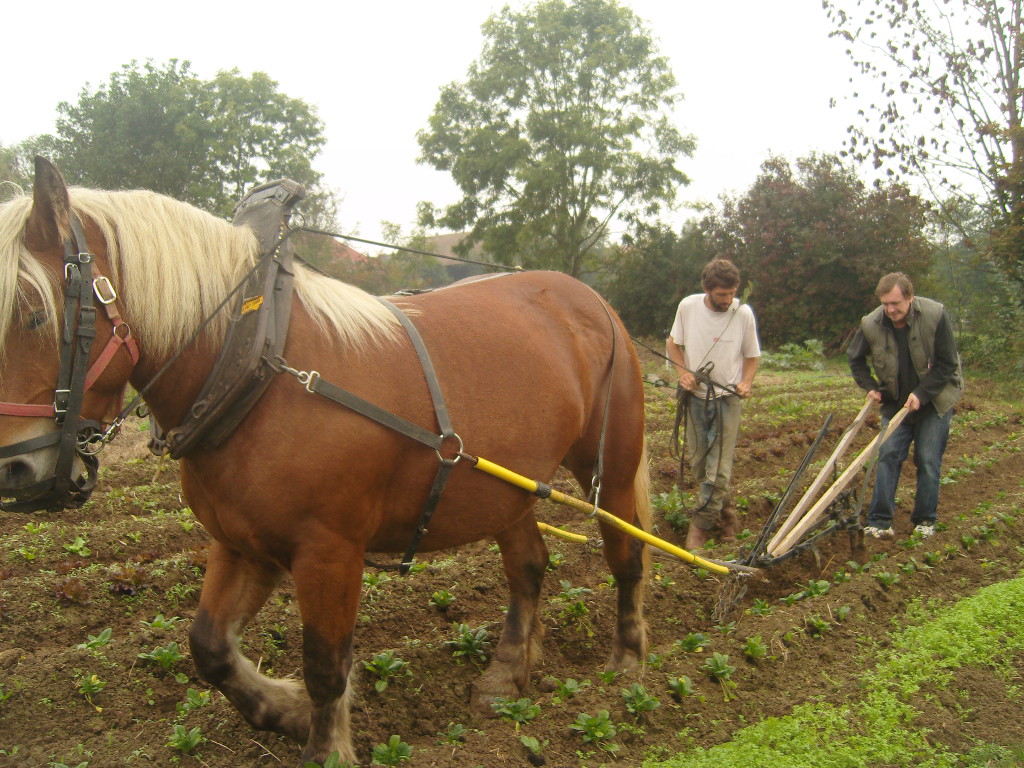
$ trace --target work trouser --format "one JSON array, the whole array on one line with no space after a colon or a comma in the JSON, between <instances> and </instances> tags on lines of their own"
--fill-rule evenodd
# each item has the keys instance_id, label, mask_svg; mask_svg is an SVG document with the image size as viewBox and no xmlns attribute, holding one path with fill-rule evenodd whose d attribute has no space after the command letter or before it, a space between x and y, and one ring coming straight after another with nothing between
<instances>
[{"instance_id":1,"label":"work trouser","mask_svg":"<svg viewBox=\"0 0 1024 768\"><path fill-rule=\"evenodd\" d=\"M742 408L742 400L738 396L728 395L709 400L692 395L687 398L686 456L699 489L698 502L691 516L693 523L703 530L709 530L717 523L722 509L729 495L735 449L739 432Z\"/></svg>"},{"instance_id":2,"label":"work trouser","mask_svg":"<svg viewBox=\"0 0 1024 768\"><path fill-rule=\"evenodd\" d=\"M947 443L952 413L952 409L940 416L932 405L927 405L918 415L913 423L901 422L879 450L875 483L866 525L885 529L891 527L895 510L895 499L902 466L908 456L911 442L914 446L914 460L917 470L915 499L911 519L913 525L934 525L937 519L942 459ZM887 428L890 419L882 418L881 428Z\"/></svg>"}]
</instances>

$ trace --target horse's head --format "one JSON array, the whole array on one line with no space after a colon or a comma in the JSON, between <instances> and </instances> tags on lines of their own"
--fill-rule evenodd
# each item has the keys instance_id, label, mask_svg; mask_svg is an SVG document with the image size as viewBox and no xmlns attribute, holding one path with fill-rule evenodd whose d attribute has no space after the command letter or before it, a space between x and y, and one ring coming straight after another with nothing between
<instances>
[{"instance_id":1,"label":"horse's head","mask_svg":"<svg viewBox=\"0 0 1024 768\"><path fill-rule=\"evenodd\" d=\"M45 159L37 158L33 200L12 201L0 209L0 418L0 507L24 511L79 506L87 499L95 481L97 462L95 454L101 444L106 419L120 411L125 385L138 356L129 328L120 319L106 261L106 244L96 228L76 216L68 189L58 170Z\"/></svg>"}]
</instances>

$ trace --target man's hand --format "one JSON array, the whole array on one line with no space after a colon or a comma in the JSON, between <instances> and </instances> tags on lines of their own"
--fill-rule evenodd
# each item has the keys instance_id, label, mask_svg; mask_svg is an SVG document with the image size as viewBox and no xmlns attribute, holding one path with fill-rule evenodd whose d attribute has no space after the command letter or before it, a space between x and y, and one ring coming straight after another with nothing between
<instances>
[{"instance_id":1,"label":"man's hand","mask_svg":"<svg viewBox=\"0 0 1024 768\"><path fill-rule=\"evenodd\" d=\"M905 405L909 411L916 411L921 408L921 404L919 399L915 394L911 393L908 397Z\"/></svg>"},{"instance_id":2,"label":"man's hand","mask_svg":"<svg viewBox=\"0 0 1024 768\"><path fill-rule=\"evenodd\" d=\"M751 396L752 383L750 382L742 381L737 384L735 388L737 392L741 398L747 398Z\"/></svg>"},{"instance_id":3,"label":"man's hand","mask_svg":"<svg viewBox=\"0 0 1024 768\"><path fill-rule=\"evenodd\" d=\"M877 403L881 403L882 399L882 395L880 391L876 390L872 390L868 392L867 396L871 399Z\"/></svg>"},{"instance_id":4,"label":"man's hand","mask_svg":"<svg viewBox=\"0 0 1024 768\"><path fill-rule=\"evenodd\" d=\"M695 392L697 387L697 381L692 373L685 369L681 369L679 375L679 385L684 389L691 392Z\"/></svg>"}]
</instances>

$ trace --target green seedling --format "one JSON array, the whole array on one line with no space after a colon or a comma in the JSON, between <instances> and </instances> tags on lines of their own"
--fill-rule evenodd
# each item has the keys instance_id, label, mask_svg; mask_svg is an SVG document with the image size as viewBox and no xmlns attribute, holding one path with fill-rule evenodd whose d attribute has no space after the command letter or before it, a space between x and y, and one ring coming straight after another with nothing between
<instances>
[{"instance_id":1,"label":"green seedling","mask_svg":"<svg viewBox=\"0 0 1024 768\"><path fill-rule=\"evenodd\" d=\"M177 712L182 715L210 704L212 700L210 691L202 691L192 688L188 688L185 701L176 703Z\"/></svg>"},{"instance_id":2,"label":"green seedling","mask_svg":"<svg viewBox=\"0 0 1024 768\"><path fill-rule=\"evenodd\" d=\"M884 589L888 590L900 581L900 578L898 574L887 572L879 572L875 574L875 578Z\"/></svg>"},{"instance_id":3,"label":"green seedling","mask_svg":"<svg viewBox=\"0 0 1024 768\"><path fill-rule=\"evenodd\" d=\"M428 603L434 607L441 611L445 611L451 606L454 601L455 597L453 593L447 589L441 589L433 592Z\"/></svg>"},{"instance_id":4,"label":"green seedling","mask_svg":"<svg viewBox=\"0 0 1024 768\"><path fill-rule=\"evenodd\" d=\"M161 647L157 647L148 653L141 653L137 655L139 659L145 661L153 662L163 670L169 672L173 671L176 664L184 658L180 652L178 643L171 641L167 646Z\"/></svg>"},{"instance_id":5,"label":"green seedling","mask_svg":"<svg viewBox=\"0 0 1024 768\"><path fill-rule=\"evenodd\" d=\"M90 549L88 548L86 539L78 535L72 543L63 545L64 550L84 558L90 557L92 553Z\"/></svg>"},{"instance_id":6,"label":"green seedling","mask_svg":"<svg viewBox=\"0 0 1024 768\"><path fill-rule=\"evenodd\" d=\"M589 680L578 681L572 678L567 678L564 682L552 677L555 686L554 697L562 701L566 701L581 693L583 689L591 685Z\"/></svg>"},{"instance_id":7,"label":"green seedling","mask_svg":"<svg viewBox=\"0 0 1024 768\"><path fill-rule=\"evenodd\" d=\"M396 766L405 761L411 759L413 748L408 744L401 740L400 736L396 735L392 735L386 744L379 744L374 747L372 757L372 764L377 765L392 766Z\"/></svg>"},{"instance_id":8,"label":"green seedling","mask_svg":"<svg viewBox=\"0 0 1024 768\"><path fill-rule=\"evenodd\" d=\"M767 647L760 635L747 638L743 648L743 652L748 659L755 662L767 657Z\"/></svg>"},{"instance_id":9,"label":"green seedling","mask_svg":"<svg viewBox=\"0 0 1024 768\"><path fill-rule=\"evenodd\" d=\"M645 686L638 683L634 683L628 688L622 689L622 694L627 710L636 717L639 718L648 712L652 711L660 706L659 699L649 694Z\"/></svg>"},{"instance_id":10,"label":"green seedling","mask_svg":"<svg viewBox=\"0 0 1024 768\"><path fill-rule=\"evenodd\" d=\"M102 708L98 706L93 702L92 697L97 694L105 688L107 683L94 674L85 674L79 680L79 693L83 694L90 705L98 712L102 712Z\"/></svg>"},{"instance_id":11,"label":"green seedling","mask_svg":"<svg viewBox=\"0 0 1024 768\"><path fill-rule=\"evenodd\" d=\"M596 715L592 716L585 712L578 715L576 721L570 725L570 728L579 732L584 743L591 743L608 752L614 752L618 750L618 745L609 741L617 735L616 728L610 717L608 710L599 710Z\"/></svg>"},{"instance_id":12,"label":"green seedling","mask_svg":"<svg viewBox=\"0 0 1024 768\"><path fill-rule=\"evenodd\" d=\"M463 623L454 623L453 627L457 636L455 640L446 642L445 646L451 649L453 657L460 662L465 658L474 661L486 659L487 650L490 646L489 634L485 626L474 629Z\"/></svg>"},{"instance_id":13,"label":"green seedling","mask_svg":"<svg viewBox=\"0 0 1024 768\"><path fill-rule=\"evenodd\" d=\"M496 697L491 705L493 710L505 720L514 722L517 732L522 725L536 718L540 713L540 707L528 698Z\"/></svg>"},{"instance_id":14,"label":"green seedling","mask_svg":"<svg viewBox=\"0 0 1024 768\"><path fill-rule=\"evenodd\" d=\"M668 681L668 686L671 692L672 697L677 701L695 695L695 690L691 678L685 675L675 677L670 677Z\"/></svg>"},{"instance_id":15,"label":"green seedling","mask_svg":"<svg viewBox=\"0 0 1024 768\"><path fill-rule=\"evenodd\" d=\"M446 731L438 731L435 743L438 745L457 745L465 743L467 730L461 723L450 723Z\"/></svg>"},{"instance_id":16,"label":"green seedling","mask_svg":"<svg viewBox=\"0 0 1024 768\"><path fill-rule=\"evenodd\" d=\"M694 633L690 632L682 640L677 641L677 645L685 651L698 653L703 652L704 648L708 646L710 642L709 637L703 633Z\"/></svg>"},{"instance_id":17,"label":"green seedling","mask_svg":"<svg viewBox=\"0 0 1024 768\"><path fill-rule=\"evenodd\" d=\"M339 751L334 750L323 763L306 762L302 768L358 768L350 762L341 760Z\"/></svg>"},{"instance_id":18,"label":"green seedling","mask_svg":"<svg viewBox=\"0 0 1024 768\"><path fill-rule=\"evenodd\" d=\"M831 623L818 615L812 615L806 619L807 631L814 637L820 637L831 630Z\"/></svg>"},{"instance_id":19,"label":"green seedling","mask_svg":"<svg viewBox=\"0 0 1024 768\"><path fill-rule=\"evenodd\" d=\"M172 629L183 620L177 616L166 618L159 612L151 622L141 620L140 623L145 627L156 630L168 630Z\"/></svg>"},{"instance_id":20,"label":"green seedling","mask_svg":"<svg viewBox=\"0 0 1024 768\"><path fill-rule=\"evenodd\" d=\"M87 641L76 646L77 650L88 650L94 652L108 645L112 642L112 628L106 628L97 635L87 635Z\"/></svg>"},{"instance_id":21,"label":"green seedling","mask_svg":"<svg viewBox=\"0 0 1024 768\"><path fill-rule=\"evenodd\" d=\"M751 607L747 609L747 613L756 616L766 616L771 614L773 608L764 600L759 598L755 598Z\"/></svg>"},{"instance_id":22,"label":"green seedling","mask_svg":"<svg viewBox=\"0 0 1024 768\"><path fill-rule=\"evenodd\" d=\"M195 749L205 740L198 725L190 730L179 724L175 724L173 728L171 736L166 745L187 755Z\"/></svg>"},{"instance_id":23,"label":"green seedling","mask_svg":"<svg viewBox=\"0 0 1024 768\"><path fill-rule=\"evenodd\" d=\"M394 651L389 650L374 656L372 660L364 663L364 667L377 677L373 687L379 693L384 691L395 676L407 670L408 663L395 655Z\"/></svg>"}]
</instances>

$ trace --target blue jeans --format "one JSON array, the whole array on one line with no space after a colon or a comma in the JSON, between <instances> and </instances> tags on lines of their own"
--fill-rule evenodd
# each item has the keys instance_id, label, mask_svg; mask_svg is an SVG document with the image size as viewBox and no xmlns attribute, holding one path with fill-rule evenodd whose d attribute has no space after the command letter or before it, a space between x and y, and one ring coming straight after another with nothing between
<instances>
[{"instance_id":1,"label":"blue jeans","mask_svg":"<svg viewBox=\"0 0 1024 768\"><path fill-rule=\"evenodd\" d=\"M699 486L699 503L691 517L698 527L704 530L710 530L718 521L722 509L728 499L734 460L734 454L740 427L743 401L737 396L723 396L706 404L702 397L692 396L688 398L686 433L687 450L686 455L695 479Z\"/></svg>"},{"instance_id":2,"label":"blue jeans","mask_svg":"<svg viewBox=\"0 0 1024 768\"><path fill-rule=\"evenodd\" d=\"M914 460L917 470L915 503L911 519L913 525L932 525L936 522L942 459L946 447L952 413L952 409L940 417L933 406L926 406L914 424L901 423L882 446L879 452L875 483L866 525L881 528L891 527L895 508L895 496L902 466L908 455L910 444L914 442ZM887 427L889 420L882 418L882 427Z\"/></svg>"}]
</instances>

